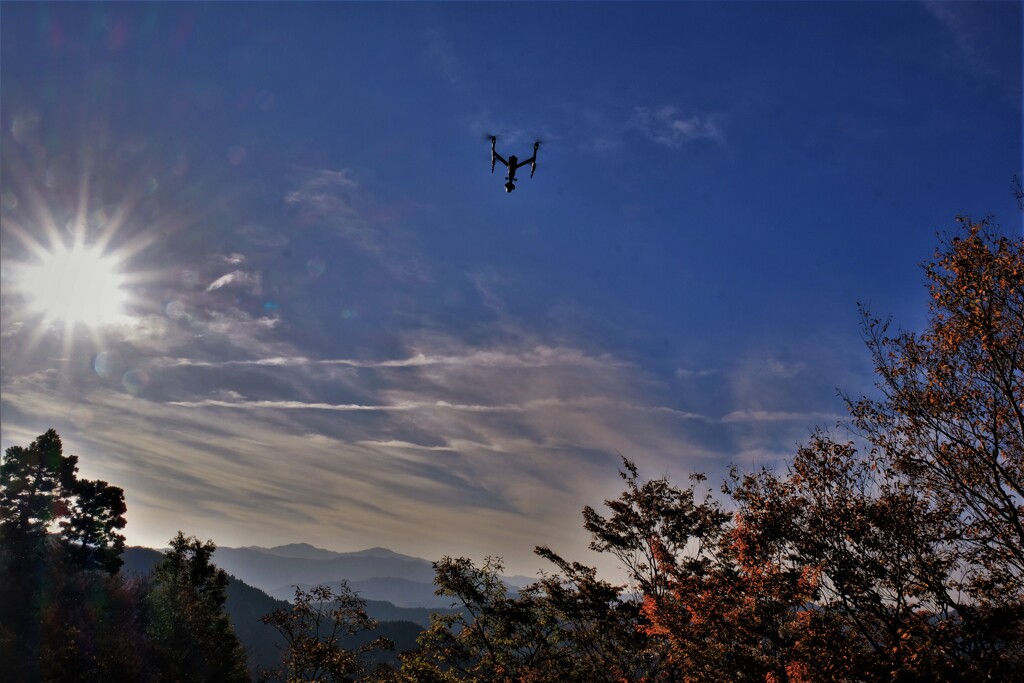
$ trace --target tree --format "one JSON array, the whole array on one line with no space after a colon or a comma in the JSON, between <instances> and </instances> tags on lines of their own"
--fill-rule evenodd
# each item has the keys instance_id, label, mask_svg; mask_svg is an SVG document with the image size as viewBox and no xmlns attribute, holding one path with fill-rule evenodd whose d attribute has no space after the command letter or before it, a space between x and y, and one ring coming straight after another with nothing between
<instances>
[{"instance_id":1,"label":"tree","mask_svg":"<svg viewBox=\"0 0 1024 683\"><path fill-rule=\"evenodd\" d=\"M46 593L36 608L40 627L40 642L26 668L15 674L8 667L3 674L13 681L65 681L105 683L112 681L157 681L151 666L146 630L147 617L146 598L149 586L145 579L95 572L70 571L58 561L48 567Z\"/></svg>"},{"instance_id":2,"label":"tree","mask_svg":"<svg viewBox=\"0 0 1024 683\"><path fill-rule=\"evenodd\" d=\"M531 680L533 667L542 659L550 627L537 611L532 601L511 596L500 575L503 566L499 558L487 558L483 566L477 567L470 559L445 557L434 563L436 594L457 598L464 611L442 615L432 614L430 627L420 635L420 652L403 658L404 680L451 681L458 680L493 681Z\"/></svg>"},{"instance_id":3,"label":"tree","mask_svg":"<svg viewBox=\"0 0 1024 683\"><path fill-rule=\"evenodd\" d=\"M60 522L61 534L68 552L83 569L98 569L112 574L118 571L122 563L120 556L124 548L126 538L115 530L123 528L126 524L125 514L127 510L122 489L112 486L102 480L78 480L72 485L67 519Z\"/></svg>"},{"instance_id":4,"label":"tree","mask_svg":"<svg viewBox=\"0 0 1024 683\"><path fill-rule=\"evenodd\" d=\"M77 455L64 456L61 440L55 430L50 429L26 447L14 446L7 449L0 471L0 544L6 556L16 563L28 562L41 557L44 552L46 535L52 531L53 524L67 513L68 499L77 480Z\"/></svg>"},{"instance_id":5,"label":"tree","mask_svg":"<svg viewBox=\"0 0 1024 683\"><path fill-rule=\"evenodd\" d=\"M731 491L738 504L737 531L746 543L775 546L779 551L775 559L767 558L777 570L818 573L815 608L799 614L790 672L805 680L1003 680L1024 665L1024 422L1024 243L998 236L984 223L966 223L966 234L944 241L925 270L932 299L925 332L889 334L889 324L865 314L865 337L876 366L881 398L850 400L854 440L820 432L799 450L786 477L763 471L743 478Z\"/></svg>"},{"instance_id":6,"label":"tree","mask_svg":"<svg viewBox=\"0 0 1024 683\"><path fill-rule=\"evenodd\" d=\"M584 528L594 537L589 547L598 552L610 552L622 562L634 584L633 588L647 595L661 595L665 590L665 562L682 562L696 570L712 561L711 553L718 542L729 516L707 494L701 502L695 501L693 484L684 490L674 486L665 478L639 483L637 466L626 458L622 458L625 470L619 473L627 488L618 499L604 501L612 513L607 519L588 505L583 510ZM691 477L695 484L706 480L702 474L696 474Z\"/></svg>"},{"instance_id":7,"label":"tree","mask_svg":"<svg viewBox=\"0 0 1024 683\"><path fill-rule=\"evenodd\" d=\"M152 589L148 598L149 622L148 633L157 681L250 681L246 662L246 653L235 634L225 609L228 574L211 562L216 546L212 541L202 542L179 531L164 558L154 570Z\"/></svg>"},{"instance_id":8,"label":"tree","mask_svg":"<svg viewBox=\"0 0 1024 683\"><path fill-rule=\"evenodd\" d=\"M547 547L539 546L534 551L557 566L559 572L543 576L534 589L541 598L548 621L557 626L557 648L565 661L562 668L573 673L574 679L585 681L655 681L674 680L674 674L668 661L666 643L658 634L652 634L644 628L648 622L642 611L643 602L623 586L614 585L597 577L596 569L576 562L569 562Z\"/></svg>"},{"instance_id":9,"label":"tree","mask_svg":"<svg viewBox=\"0 0 1024 683\"><path fill-rule=\"evenodd\" d=\"M618 499L604 501L611 513L607 518L589 506L583 509L584 527L594 537L589 547L598 552L610 552L620 560L630 579L636 612L632 629L646 636L639 650L636 643L630 646L631 651L645 650L652 669L640 678L647 680L685 680L685 671L703 666L708 670L719 668L725 661L711 637L712 608L723 595L723 559L722 554L730 515L706 493L700 500L695 495L695 486L706 480L702 474L691 475L692 484L684 489L674 486L664 477L641 483L636 465L624 457L620 474L627 487ZM671 617L674 627L667 627Z\"/></svg>"},{"instance_id":10,"label":"tree","mask_svg":"<svg viewBox=\"0 0 1024 683\"><path fill-rule=\"evenodd\" d=\"M925 270L932 296L929 325L921 335L905 332L890 336L887 324L865 314L865 334L880 380L881 399L850 400L852 438L842 439L822 430L800 448L784 475L765 470L731 478L724 487L736 507L727 514L707 497L698 504L691 489L680 490L663 479L640 483L636 468L626 460L626 490L619 499L605 502L612 513L606 518L588 507L584 511L585 528L595 536L591 548L617 556L644 602L636 626L655 643L665 643L665 658L656 677L698 681L934 681L1009 680L1024 666L1024 255L1024 243L998 236L984 223L967 223L966 234L944 241Z\"/></svg>"},{"instance_id":11,"label":"tree","mask_svg":"<svg viewBox=\"0 0 1024 683\"><path fill-rule=\"evenodd\" d=\"M905 331L889 336L888 324L866 315L865 329L883 397L851 401L854 428L869 441L883 468L916 503L916 508L932 532L933 549L908 566L924 580L929 599L955 613L956 619L943 624L962 624L963 666L970 666L972 675L1010 671L1024 662L1024 285L1024 239L1015 241L997 234L987 223L959 219L966 232L944 240L925 269L931 296L928 327L920 335Z\"/></svg>"},{"instance_id":12,"label":"tree","mask_svg":"<svg viewBox=\"0 0 1024 683\"><path fill-rule=\"evenodd\" d=\"M671 680L663 675L665 653L660 641L640 631L640 602L623 594L623 588L598 579L594 568L566 561L547 547L538 547L535 552L554 563L560 570L512 594L500 576L503 566L498 558L488 558L481 567L466 558L444 558L435 565L437 594L456 598L464 611L443 615L432 615L431 626L421 634L419 651L403 655L399 681L568 681L595 682Z\"/></svg>"},{"instance_id":13,"label":"tree","mask_svg":"<svg viewBox=\"0 0 1024 683\"><path fill-rule=\"evenodd\" d=\"M983 571L985 579L1019 595L1024 589L1024 285L1024 240L1016 242L994 234L986 223L967 223L967 234L942 244L933 261L925 266L931 296L929 328L919 336L907 331L889 337L887 322L866 318L867 339L880 381L882 400L862 399L852 403L854 425L881 451L899 474L923 489L937 504L948 506L949 518L969 563Z\"/></svg>"},{"instance_id":14,"label":"tree","mask_svg":"<svg viewBox=\"0 0 1024 683\"><path fill-rule=\"evenodd\" d=\"M286 643L280 670L265 673L261 678L291 683L301 681L328 681L335 683L365 680L372 668L366 657L376 651L393 649L393 643L384 636L356 646L352 641L353 637L376 628L378 623L367 615L364 601L342 581L338 593L323 584L307 592L296 586L294 604L290 610L279 609L259 619L263 624L271 626L281 634Z\"/></svg>"},{"instance_id":15,"label":"tree","mask_svg":"<svg viewBox=\"0 0 1024 683\"><path fill-rule=\"evenodd\" d=\"M123 491L103 481L78 479L77 456L64 454L62 440L52 428L26 447L16 446L7 449L0 470L0 658L16 663L4 673L31 681L62 661L83 680L119 657L115 650L103 648L109 624L118 623L119 616L106 608L83 610L76 614L62 607L69 604L88 604L89 596L111 595L111 605L127 590L121 581L110 578L120 569L124 538L119 532L125 525Z\"/></svg>"},{"instance_id":16,"label":"tree","mask_svg":"<svg viewBox=\"0 0 1024 683\"><path fill-rule=\"evenodd\" d=\"M55 430L50 429L26 448L17 446L9 448L0 469L0 546L15 564L44 560L47 553L47 537L59 531L59 541L67 553L77 560L81 569L100 569L112 574L121 566L120 555L124 546L124 536L117 532L126 525L123 490L104 481L78 480L78 456L64 455L62 442Z\"/></svg>"}]
</instances>

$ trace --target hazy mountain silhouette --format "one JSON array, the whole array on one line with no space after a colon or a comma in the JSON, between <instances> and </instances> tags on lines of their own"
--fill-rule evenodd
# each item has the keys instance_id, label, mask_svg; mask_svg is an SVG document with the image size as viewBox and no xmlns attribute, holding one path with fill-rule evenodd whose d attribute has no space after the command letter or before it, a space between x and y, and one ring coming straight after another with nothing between
<instances>
[{"instance_id":1,"label":"hazy mountain silhouette","mask_svg":"<svg viewBox=\"0 0 1024 683\"><path fill-rule=\"evenodd\" d=\"M403 555L382 547L376 547L359 551L343 553L319 548L306 543L295 543L268 548L256 546L247 546L243 549L253 550L266 554L298 559L315 560L325 560L350 557L374 557L384 559L415 560L426 561L411 556Z\"/></svg>"},{"instance_id":2,"label":"hazy mountain silhouette","mask_svg":"<svg viewBox=\"0 0 1024 683\"><path fill-rule=\"evenodd\" d=\"M292 600L295 586L308 590L314 586L324 584L335 587L343 580L365 600L391 603L392 609L368 610L372 617L383 620L393 618L394 608L421 609L449 608L452 598L435 595L433 564L424 559L401 554L382 547L376 547L354 552L339 552L323 549L304 543L296 543L267 548L252 546L238 548L218 547L213 558L214 563L238 579L279 600ZM504 580L513 591L535 581L526 576L504 576ZM425 625L423 613L413 611L406 618ZM131 561L126 555L125 560L127 569Z\"/></svg>"},{"instance_id":3,"label":"hazy mountain silhouette","mask_svg":"<svg viewBox=\"0 0 1024 683\"><path fill-rule=\"evenodd\" d=\"M297 543L267 548L252 546L238 548L218 547L214 555L214 562L231 574L279 599L291 599L296 585L305 589L320 584L336 585L343 579L364 599L390 602L397 607L415 608L448 607L452 599L434 595L432 562L379 547L353 552L334 552L303 543ZM504 577L510 587L519 588L535 581L527 577Z\"/></svg>"},{"instance_id":4,"label":"hazy mountain silhouette","mask_svg":"<svg viewBox=\"0 0 1024 683\"><path fill-rule=\"evenodd\" d=\"M288 601L275 598L241 580L230 573L225 607L236 633L248 652L250 669L255 672L258 667L272 668L278 665L285 642L276 630L260 622L259 618L278 609L289 609L291 605ZM429 621L430 610L397 608L390 603L379 601L367 601L367 613L381 623L374 632L357 634L346 646L354 646L383 635L395 642L395 651L382 653L382 661L394 660L399 653L417 648L416 638ZM127 547L121 556L124 563L121 572L129 574L148 575L163 557L163 552L143 547Z\"/></svg>"},{"instance_id":5,"label":"hazy mountain silhouette","mask_svg":"<svg viewBox=\"0 0 1024 683\"><path fill-rule=\"evenodd\" d=\"M412 610L425 608L430 609L448 607L454 598L434 595L435 587L431 584L388 577L382 577L356 581L347 581L348 586L365 600L375 602L388 602L394 607ZM307 591L316 584L297 583L278 587L266 592L277 599L292 599L296 586ZM377 618L381 618L370 611L371 615ZM339 581L334 581L330 585L336 585Z\"/></svg>"},{"instance_id":6,"label":"hazy mountain silhouette","mask_svg":"<svg viewBox=\"0 0 1024 683\"><path fill-rule=\"evenodd\" d=\"M343 579L351 582L382 578L395 578L432 585L434 573L431 563L423 559L402 555L381 549L347 553L336 553L301 545L297 546L280 546L275 549L218 547L214 555L214 562L225 570L250 584L269 592L279 587L295 584L334 584Z\"/></svg>"}]
</instances>

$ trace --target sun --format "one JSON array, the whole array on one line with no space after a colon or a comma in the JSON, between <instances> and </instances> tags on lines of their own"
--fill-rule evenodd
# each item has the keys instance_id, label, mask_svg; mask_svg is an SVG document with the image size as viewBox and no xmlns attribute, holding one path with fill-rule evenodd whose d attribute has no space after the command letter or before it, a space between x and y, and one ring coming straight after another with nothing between
<instances>
[{"instance_id":1,"label":"sun","mask_svg":"<svg viewBox=\"0 0 1024 683\"><path fill-rule=\"evenodd\" d=\"M60 244L51 251L40 254L38 263L25 267L21 284L24 292L28 295L31 309L43 315L48 321L62 322L66 325L84 324L91 327L123 320L127 294L123 287L126 279L119 269L118 258L103 254L100 248L87 248L79 243L70 248Z\"/></svg>"}]
</instances>

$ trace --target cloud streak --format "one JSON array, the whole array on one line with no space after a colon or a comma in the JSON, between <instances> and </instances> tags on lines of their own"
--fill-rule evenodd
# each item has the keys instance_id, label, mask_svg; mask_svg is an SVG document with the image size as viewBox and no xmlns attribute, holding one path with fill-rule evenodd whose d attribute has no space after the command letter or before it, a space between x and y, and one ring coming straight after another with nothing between
<instances>
[{"instance_id":1,"label":"cloud streak","mask_svg":"<svg viewBox=\"0 0 1024 683\"><path fill-rule=\"evenodd\" d=\"M238 409L311 410L346 412L379 411L383 412L439 409L475 413L518 413L556 408L579 409L601 408L641 413L662 414L686 420L710 421L706 416L663 406L648 406L631 404L600 397L582 397L575 399L540 398L521 404L500 404L496 405L462 404L442 400L430 401L408 401L385 405L337 404L314 402L271 400L246 400L241 398L223 399L213 398L194 401L169 401L168 405L190 408L206 408L213 407ZM742 421L745 417L738 412L734 418L722 421ZM777 418L755 417L760 420ZM792 414L788 419L795 419Z\"/></svg>"},{"instance_id":2,"label":"cloud streak","mask_svg":"<svg viewBox=\"0 0 1024 683\"><path fill-rule=\"evenodd\" d=\"M191 366L196 367L264 366L271 367L293 367L337 365L358 368L410 368L430 366L453 366L507 368L538 368L558 366L601 367L627 367L627 364L607 357L595 358L572 349L543 347L538 347L520 354L514 354L502 351L480 350L464 355L431 355L419 353L405 359L379 360L334 359L312 359L300 356L240 360L204 361L185 358L167 359L158 362L171 367Z\"/></svg>"}]
</instances>

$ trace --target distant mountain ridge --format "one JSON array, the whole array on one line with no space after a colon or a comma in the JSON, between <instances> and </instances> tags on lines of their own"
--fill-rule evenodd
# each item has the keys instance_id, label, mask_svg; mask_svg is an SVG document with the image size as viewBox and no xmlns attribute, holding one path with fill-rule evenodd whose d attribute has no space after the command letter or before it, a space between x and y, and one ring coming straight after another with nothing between
<instances>
[{"instance_id":1,"label":"distant mountain ridge","mask_svg":"<svg viewBox=\"0 0 1024 683\"><path fill-rule=\"evenodd\" d=\"M382 547L375 547L363 550L350 552L341 552L328 550L316 547L307 543L294 543L267 548L256 546L247 546L238 549L250 550L276 556L296 559L315 560L331 560L340 558L369 557L384 559L412 560L426 562L420 558L404 555Z\"/></svg>"},{"instance_id":2,"label":"distant mountain ridge","mask_svg":"<svg viewBox=\"0 0 1024 683\"><path fill-rule=\"evenodd\" d=\"M279 600L292 600L295 585L304 589L323 584L336 588L343 580L365 600L389 602L397 608L418 609L448 608L453 598L435 595L433 564L425 559L406 555L379 546L352 552L340 552L319 548L307 543L294 543L268 548L250 546L237 548L221 546L214 553L213 562L238 579ZM531 583L535 580L521 576L504 576L504 580L513 591Z\"/></svg>"},{"instance_id":3,"label":"distant mountain ridge","mask_svg":"<svg viewBox=\"0 0 1024 683\"><path fill-rule=\"evenodd\" d=\"M359 582L371 582L372 589L364 598L389 601L400 607L442 607L450 602L433 595L434 570L431 563L423 559L404 555L382 548L373 548L362 551L341 553L299 543L270 548L248 547L240 548L218 547L212 560L229 573L269 594L283 598L292 594L294 585L306 586L324 584L335 586L344 580L357 591Z\"/></svg>"},{"instance_id":4,"label":"distant mountain ridge","mask_svg":"<svg viewBox=\"0 0 1024 683\"><path fill-rule=\"evenodd\" d=\"M255 673L258 668L275 668L280 662L281 652L286 643L277 631L259 622L259 618L278 609L290 609L290 603L270 596L235 576L229 576L226 609L237 635L247 650L250 669ZM380 654L381 661L394 661L400 652L416 649L419 632L429 624L430 610L397 608L387 602L367 601L367 610L370 616L381 621L378 630L360 635L350 642L357 645L379 635L391 638L396 646L394 651ZM121 571L133 575L148 575L164 556L162 551L140 547L127 547L122 554L123 565Z\"/></svg>"},{"instance_id":5,"label":"distant mountain ridge","mask_svg":"<svg viewBox=\"0 0 1024 683\"><path fill-rule=\"evenodd\" d=\"M347 585L362 598L367 601L388 602L398 607L413 609L420 608L438 608L447 607L457 600L450 597L435 595L435 587L431 584L390 577L380 577L356 581L346 581ZM308 592L315 584L298 583L281 586L265 592L277 599L289 601L293 599L296 586ZM329 584L336 589L339 581L334 581Z\"/></svg>"}]
</instances>

